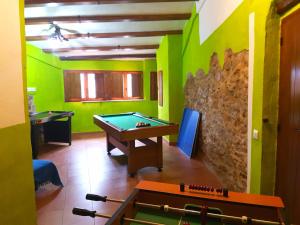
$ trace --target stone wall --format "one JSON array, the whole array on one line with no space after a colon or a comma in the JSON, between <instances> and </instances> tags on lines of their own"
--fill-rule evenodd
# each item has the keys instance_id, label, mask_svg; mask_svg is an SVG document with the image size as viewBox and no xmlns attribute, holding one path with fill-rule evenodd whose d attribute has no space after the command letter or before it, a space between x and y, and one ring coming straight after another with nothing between
<instances>
[{"instance_id":1,"label":"stone wall","mask_svg":"<svg viewBox=\"0 0 300 225\"><path fill-rule=\"evenodd\" d=\"M202 112L201 150L204 152L204 160L217 174L225 186L234 191L245 191L247 183L247 134L248 80L248 51L245 50L234 54L230 48L225 53L223 69L219 64L217 53L212 55L210 65L210 69L207 75L200 69L195 76L189 73L185 88L185 106Z\"/></svg>"}]
</instances>

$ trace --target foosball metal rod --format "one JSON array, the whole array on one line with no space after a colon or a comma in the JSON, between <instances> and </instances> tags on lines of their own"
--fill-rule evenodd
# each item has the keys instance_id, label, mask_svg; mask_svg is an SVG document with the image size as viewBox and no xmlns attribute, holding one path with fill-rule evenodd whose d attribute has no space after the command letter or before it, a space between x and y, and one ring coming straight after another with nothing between
<instances>
[{"instance_id":1,"label":"foosball metal rod","mask_svg":"<svg viewBox=\"0 0 300 225\"><path fill-rule=\"evenodd\" d=\"M212 218L223 219L233 220L241 222L245 224L247 224L251 219L251 223L257 224L270 225L282 225L282 223L273 221L262 220L251 218L244 216L240 217L221 214L207 213L207 216ZM180 208L171 207L167 205L158 205L145 203L135 202L134 204L141 207L150 208L161 210L163 209L166 212L171 211L179 213L187 213L195 215L201 215L201 212L193 210L189 210ZM101 196L93 194L87 194L85 199L96 201L101 201L105 202L108 201L112 202L123 203L124 201L125 200L113 199L107 198L107 196Z\"/></svg>"},{"instance_id":2,"label":"foosball metal rod","mask_svg":"<svg viewBox=\"0 0 300 225\"><path fill-rule=\"evenodd\" d=\"M73 208L72 213L75 215L84 216L88 216L93 218L98 217L110 219L112 216L110 215L97 213L96 211L92 211L85 209L77 208ZM122 216L121 221L125 221L137 223L147 225L166 225L164 224L147 221L123 217Z\"/></svg>"},{"instance_id":3,"label":"foosball metal rod","mask_svg":"<svg viewBox=\"0 0 300 225\"><path fill-rule=\"evenodd\" d=\"M174 211L172 212L183 213L183 214L188 213L194 215L201 215L201 211L190 210L179 208L171 207L167 205L157 205L145 203L141 203L137 202L135 204L138 206L147 208L160 209L164 211L165 212ZM227 215L222 214L208 213L207 212L207 216L211 218L224 219L233 220L241 222L246 224L249 218L245 216L240 217ZM278 222L270 221L255 219L251 218L251 222L256 224L273 225L279 225L282 223Z\"/></svg>"}]
</instances>

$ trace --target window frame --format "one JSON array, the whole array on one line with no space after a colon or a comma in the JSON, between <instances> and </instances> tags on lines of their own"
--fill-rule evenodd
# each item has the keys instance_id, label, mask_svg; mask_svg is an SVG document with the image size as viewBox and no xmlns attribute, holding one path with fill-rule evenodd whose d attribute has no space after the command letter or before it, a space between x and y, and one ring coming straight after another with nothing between
<instances>
[{"instance_id":1,"label":"window frame","mask_svg":"<svg viewBox=\"0 0 300 225\"><path fill-rule=\"evenodd\" d=\"M143 71L127 71L105 70L63 70L64 95L64 101L67 102L99 102L120 101L131 101L144 100L144 78ZM123 97L117 97L89 98L88 95L88 74L95 74L95 78L98 74L111 74L109 75L117 74L121 74L123 77ZM66 99L66 92L65 87L66 89L65 80L65 76L69 76L76 75L80 76L80 74L84 74L84 81L85 83L84 88L86 98L74 98ZM127 88L127 79L124 77L128 75L128 74L137 75L139 75L141 80L140 81L140 94L142 95L135 97L128 97Z\"/></svg>"}]
</instances>

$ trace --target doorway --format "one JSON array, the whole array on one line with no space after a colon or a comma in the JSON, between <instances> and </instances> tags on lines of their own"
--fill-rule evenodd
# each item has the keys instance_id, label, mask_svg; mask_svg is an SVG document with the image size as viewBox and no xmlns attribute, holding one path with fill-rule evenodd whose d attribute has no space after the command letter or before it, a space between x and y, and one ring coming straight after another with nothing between
<instances>
[{"instance_id":1,"label":"doorway","mask_svg":"<svg viewBox=\"0 0 300 225\"><path fill-rule=\"evenodd\" d=\"M288 224L300 224L300 215L299 211L300 205L300 125L300 34L299 30L300 18L300 10L299 10L282 20L281 31L280 76L279 95L278 139L276 184L276 194L282 197L286 207L286 216Z\"/></svg>"}]
</instances>

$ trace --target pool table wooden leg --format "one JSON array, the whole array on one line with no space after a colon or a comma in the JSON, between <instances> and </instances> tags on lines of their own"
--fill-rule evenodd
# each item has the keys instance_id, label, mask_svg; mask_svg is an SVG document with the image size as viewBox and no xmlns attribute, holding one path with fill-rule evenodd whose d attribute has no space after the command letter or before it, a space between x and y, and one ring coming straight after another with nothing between
<instances>
[{"instance_id":1,"label":"pool table wooden leg","mask_svg":"<svg viewBox=\"0 0 300 225\"><path fill-rule=\"evenodd\" d=\"M160 172L162 171L163 163L163 150L162 141L162 137L157 137L157 151L158 157L157 161L158 167L158 171Z\"/></svg>"},{"instance_id":2,"label":"pool table wooden leg","mask_svg":"<svg viewBox=\"0 0 300 225\"><path fill-rule=\"evenodd\" d=\"M107 154L110 155L111 155L110 151L114 149L116 147L114 145L110 143L109 138L109 136L106 132L106 140Z\"/></svg>"},{"instance_id":3,"label":"pool table wooden leg","mask_svg":"<svg viewBox=\"0 0 300 225\"><path fill-rule=\"evenodd\" d=\"M137 158L135 156L135 140L132 140L127 142L128 154L127 152L128 160L128 167L127 165L128 174L131 176L129 177L134 177L136 173L137 169L140 169L137 166Z\"/></svg>"},{"instance_id":4,"label":"pool table wooden leg","mask_svg":"<svg viewBox=\"0 0 300 225\"><path fill-rule=\"evenodd\" d=\"M123 151L128 157L128 174L132 177L135 175L136 171L142 168L150 166L157 167L158 171L162 171L163 163L162 142L162 137L157 137L157 142L147 139L140 139L138 140L145 144L145 146L135 146L135 140L129 141L127 143L127 149L125 152L123 148Z\"/></svg>"}]
</instances>

